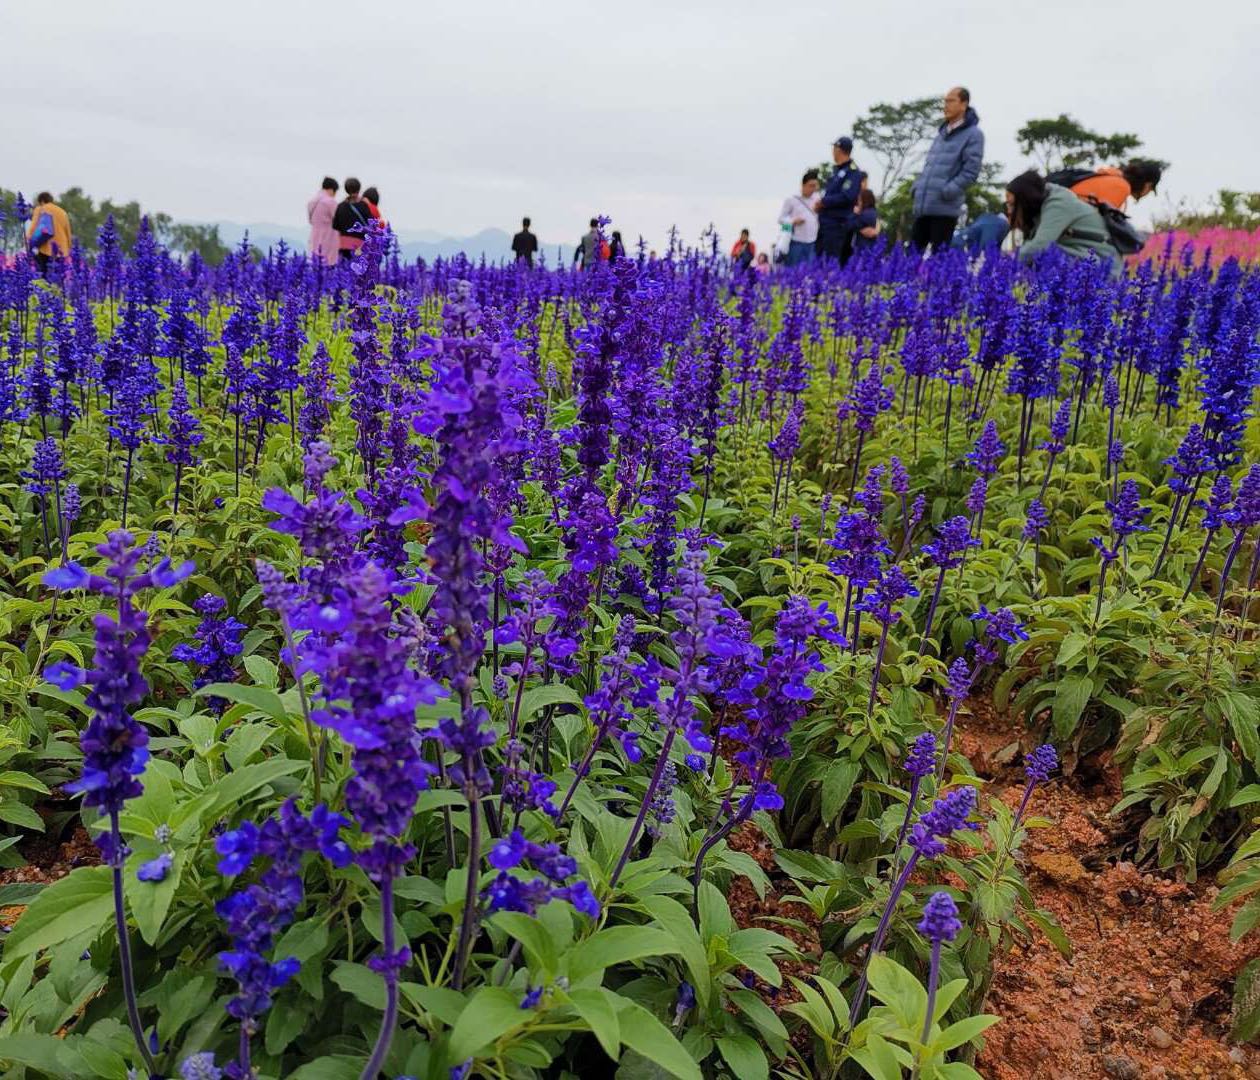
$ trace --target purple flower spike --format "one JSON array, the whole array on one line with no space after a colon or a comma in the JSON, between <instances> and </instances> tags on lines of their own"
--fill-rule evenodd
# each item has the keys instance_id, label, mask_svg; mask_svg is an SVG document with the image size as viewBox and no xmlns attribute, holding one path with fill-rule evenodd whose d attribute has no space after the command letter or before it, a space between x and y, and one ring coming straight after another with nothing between
<instances>
[{"instance_id":1,"label":"purple flower spike","mask_svg":"<svg viewBox=\"0 0 1260 1080\"><path fill-rule=\"evenodd\" d=\"M903 766L906 771L913 777L922 778L932 773L936 767L937 746L935 734L931 732L924 732L917 737L914 742Z\"/></svg>"},{"instance_id":2,"label":"purple flower spike","mask_svg":"<svg viewBox=\"0 0 1260 1080\"><path fill-rule=\"evenodd\" d=\"M962 924L958 917L957 905L949 893L941 891L933 894L925 904L921 921L917 924L917 928L929 942L935 944L952 942L962 928Z\"/></svg>"},{"instance_id":3,"label":"purple flower spike","mask_svg":"<svg viewBox=\"0 0 1260 1080\"><path fill-rule=\"evenodd\" d=\"M1058 757L1052 744L1042 744L1029 753L1025 762L1025 773L1030 780L1043 783L1047 781L1052 773L1058 766Z\"/></svg>"}]
</instances>

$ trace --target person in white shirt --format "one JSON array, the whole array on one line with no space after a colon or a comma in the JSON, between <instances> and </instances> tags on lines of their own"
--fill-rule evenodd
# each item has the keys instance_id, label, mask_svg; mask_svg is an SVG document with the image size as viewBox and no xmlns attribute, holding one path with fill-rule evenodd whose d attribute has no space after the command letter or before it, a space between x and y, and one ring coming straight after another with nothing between
<instances>
[{"instance_id":1,"label":"person in white shirt","mask_svg":"<svg viewBox=\"0 0 1260 1080\"><path fill-rule=\"evenodd\" d=\"M785 199L778 219L782 227L792 227L790 245L785 262L787 266L795 266L813 259L819 226L816 210L817 193L820 185L817 169L810 169L802 177L800 195L792 195Z\"/></svg>"}]
</instances>

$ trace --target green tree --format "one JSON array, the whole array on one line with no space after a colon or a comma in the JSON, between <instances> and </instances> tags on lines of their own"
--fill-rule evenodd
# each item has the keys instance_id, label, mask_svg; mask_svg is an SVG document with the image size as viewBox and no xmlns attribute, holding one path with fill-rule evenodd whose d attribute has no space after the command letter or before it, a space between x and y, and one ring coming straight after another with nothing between
<instances>
[{"instance_id":1,"label":"green tree","mask_svg":"<svg viewBox=\"0 0 1260 1080\"><path fill-rule=\"evenodd\" d=\"M1135 134L1125 133L1106 135L1089 130L1069 115L1064 113L1055 118L1030 120L1016 132L1017 142L1022 153L1033 158L1045 173L1063 168L1087 166L1102 161L1118 160L1141 146L1143 141Z\"/></svg>"},{"instance_id":2,"label":"green tree","mask_svg":"<svg viewBox=\"0 0 1260 1080\"><path fill-rule=\"evenodd\" d=\"M982 214L1003 212L1005 208L1004 189L1005 181L1003 177L1004 167L1000 162L989 162L983 163L978 180L965 191L965 203L968 221L971 221Z\"/></svg>"},{"instance_id":3,"label":"green tree","mask_svg":"<svg viewBox=\"0 0 1260 1080\"><path fill-rule=\"evenodd\" d=\"M937 97L925 97L897 103L877 103L856 119L852 127L856 156L860 162L873 161L878 164L880 173L879 194L882 200L918 167L940 123L940 103Z\"/></svg>"},{"instance_id":4,"label":"green tree","mask_svg":"<svg viewBox=\"0 0 1260 1080\"><path fill-rule=\"evenodd\" d=\"M168 244L172 249L185 255L198 254L207 265L218 266L227 258L231 250L220 237L218 225L209 224L201 225L177 223L170 226L168 232Z\"/></svg>"}]
</instances>

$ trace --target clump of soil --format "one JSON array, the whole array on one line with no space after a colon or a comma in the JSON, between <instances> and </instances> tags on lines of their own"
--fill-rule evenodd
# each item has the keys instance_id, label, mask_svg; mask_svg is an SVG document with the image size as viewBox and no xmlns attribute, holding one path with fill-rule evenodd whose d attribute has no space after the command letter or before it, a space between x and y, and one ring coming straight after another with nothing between
<instances>
[{"instance_id":1,"label":"clump of soil","mask_svg":"<svg viewBox=\"0 0 1260 1080\"><path fill-rule=\"evenodd\" d=\"M1057 917L1073 947L1073 959L1065 960L1044 936L995 960L996 970L988 1010L1003 1018L988 1034L976 1067L989 1080L1180 1080L1260 1077L1260 1049L1229 1042L1229 1018L1233 979L1244 963L1260 954L1260 935L1233 945L1228 941L1232 912L1211 910L1219 890L1203 879L1191 886L1162 873L1145 873L1120 857L1125 842L1109 812L1119 797L1121 775L1106 756L1080 765L1071 779L1056 779L1035 794L1029 813L1051 820L1052 827L1032 830L1020 858L1036 903ZM975 702L959 733L959 744L994 795L1014 807L1022 793L1023 732L1017 721L998 717L987 703Z\"/></svg>"}]
</instances>

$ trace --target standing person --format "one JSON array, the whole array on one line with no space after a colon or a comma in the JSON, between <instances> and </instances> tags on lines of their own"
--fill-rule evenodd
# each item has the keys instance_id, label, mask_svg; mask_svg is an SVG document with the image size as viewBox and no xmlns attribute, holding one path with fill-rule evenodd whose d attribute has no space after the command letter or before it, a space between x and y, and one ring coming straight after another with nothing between
<instances>
[{"instance_id":1,"label":"standing person","mask_svg":"<svg viewBox=\"0 0 1260 1080\"><path fill-rule=\"evenodd\" d=\"M338 235L333 226L333 219L337 207L336 196L339 186L334 178L325 176L320 189L307 203L307 212L310 231L307 250L313 260L321 261L326 265L334 265L338 258Z\"/></svg>"},{"instance_id":2,"label":"standing person","mask_svg":"<svg viewBox=\"0 0 1260 1080\"><path fill-rule=\"evenodd\" d=\"M340 260L349 260L357 253L363 242L363 231L372 217L361 197L361 184L357 178L349 177L344 181L345 198L337 206L333 220L333 227L339 235L338 247Z\"/></svg>"},{"instance_id":3,"label":"standing person","mask_svg":"<svg viewBox=\"0 0 1260 1080\"><path fill-rule=\"evenodd\" d=\"M913 184L913 211L912 242L921 252L930 246L934 250L948 247L964 205L966 189L979 178L984 154L984 136L978 125L978 115L970 105L970 92L962 86L949 89L943 101L943 121L927 155L922 171Z\"/></svg>"},{"instance_id":4,"label":"standing person","mask_svg":"<svg viewBox=\"0 0 1260 1080\"><path fill-rule=\"evenodd\" d=\"M531 219L525 216L522 220L522 228L513 238L511 246L516 262L525 262L528 267L532 268L534 264L534 257L538 249L537 237L530 231Z\"/></svg>"},{"instance_id":5,"label":"standing person","mask_svg":"<svg viewBox=\"0 0 1260 1080\"><path fill-rule=\"evenodd\" d=\"M614 230L611 235L611 240L609 246L609 258L613 259L625 257L626 252L620 231Z\"/></svg>"},{"instance_id":6,"label":"standing person","mask_svg":"<svg viewBox=\"0 0 1260 1080\"><path fill-rule=\"evenodd\" d=\"M384 225L385 221L379 209L380 198L378 189L374 186L369 186L362 191L362 202L366 207L370 216L374 219L381 221Z\"/></svg>"},{"instance_id":7,"label":"standing person","mask_svg":"<svg viewBox=\"0 0 1260 1080\"><path fill-rule=\"evenodd\" d=\"M1099 210L1076 196L1068 189L1045 181L1036 171L1029 170L1007 183L1005 199L1011 228L1020 230L1024 239L1017 251L1017 258L1024 263L1031 263L1038 255L1052 247L1073 258L1097 257L1107 262L1114 277L1120 275L1123 265L1119 252L1111 241L1106 224Z\"/></svg>"},{"instance_id":8,"label":"standing person","mask_svg":"<svg viewBox=\"0 0 1260 1080\"><path fill-rule=\"evenodd\" d=\"M815 248L818 257L836 259L843 265L851 252L852 238L851 229L859 194L865 184L866 176L854 163L851 156L853 145L852 138L843 135L833 142L833 160L835 168L815 208L818 216L818 233Z\"/></svg>"},{"instance_id":9,"label":"standing person","mask_svg":"<svg viewBox=\"0 0 1260 1080\"><path fill-rule=\"evenodd\" d=\"M876 199L873 192L864 187L859 194L857 209L852 225L853 252L868 251L876 247L879 236L879 226Z\"/></svg>"},{"instance_id":10,"label":"standing person","mask_svg":"<svg viewBox=\"0 0 1260 1080\"><path fill-rule=\"evenodd\" d=\"M593 269L601 253L601 249L604 243L599 233L599 224L598 219L593 217L590 221L588 231L580 240L574 255L574 264L585 270Z\"/></svg>"},{"instance_id":11,"label":"standing person","mask_svg":"<svg viewBox=\"0 0 1260 1080\"><path fill-rule=\"evenodd\" d=\"M743 228L739 234L739 238L732 248L731 253L732 264L739 269L748 269L752 264L756 255L756 248L750 237L750 232L748 228Z\"/></svg>"},{"instance_id":12,"label":"standing person","mask_svg":"<svg viewBox=\"0 0 1260 1080\"><path fill-rule=\"evenodd\" d=\"M818 169L809 169L802 176L800 193L788 196L783 203L778 221L785 230L790 227L791 235L787 255L784 261L787 266L796 266L815 258L815 245L819 230L819 219L816 210L817 196L819 185Z\"/></svg>"},{"instance_id":13,"label":"standing person","mask_svg":"<svg viewBox=\"0 0 1260 1080\"><path fill-rule=\"evenodd\" d=\"M50 192L45 191L38 194L26 233L28 245L32 250L41 274L46 274L51 259L65 260L70 257L72 238L70 222L67 214L54 200Z\"/></svg>"},{"instance_id":14,"label":"standing person","mask_svg":"<svg viewBox=\"0 0 1260 1080\"><path fill-rule=\"evenodd\" d=\"M1070 175L1066 176L1063 184L1080 198L1106 204L1118 211L1123 211L1130 198L1137 202L1155 191L1162 177L1163 163L1144 159L1135 159L1118 168L1103 167L1073 182ZM1052 173L1047 177L1047 182L1058 183L1060 175L1073 174L1076 170L1065 170L1060 174Z\"/></svg>"}]
</instances>

